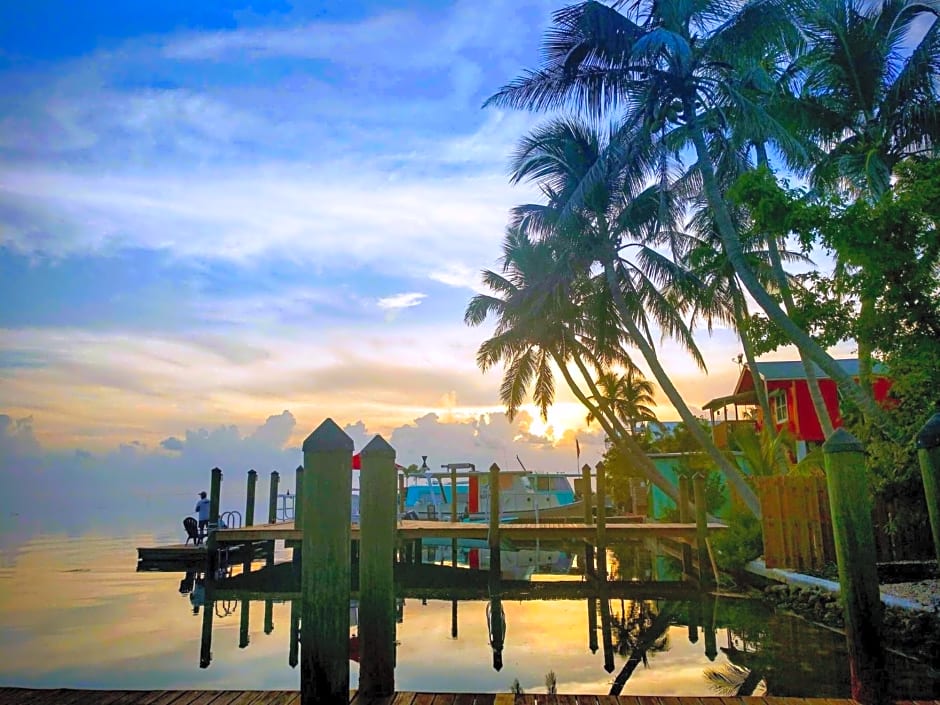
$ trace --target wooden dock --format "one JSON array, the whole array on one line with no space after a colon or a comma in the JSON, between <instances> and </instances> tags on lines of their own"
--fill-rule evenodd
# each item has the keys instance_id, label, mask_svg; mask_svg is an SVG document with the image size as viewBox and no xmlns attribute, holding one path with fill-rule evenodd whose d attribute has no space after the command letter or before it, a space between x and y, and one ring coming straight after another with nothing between
<instances>
[{"instance_id":1,"label":"wooden dock","mask_svg":"<svg viewBox=\"0 0 940 705\"><path fill-rule=\"evenodd\" d=\"M519 697L507 692L495 694L399 692L389 698L367 699L352 691L350 695L350 705L857 705L856 701L849 699L773 697L690 697L527 694ZM0 705L279 705L300 705L300 691L241 691L159 690L151 691L0 688ZM894 705L940 705L940 701L934 700L911 701L899 700Z\"/></svg>"},{"instance_id":2,"label":"wooden dock","mask_svg":"<svg viewBox=\"0 0 940 705\"><path fill-rule=\"evenodd\" d=\"M594 524L574 523L542 523L536 524L502 523L499 527L500 537L512 540L596 540L597 528ZM489 530L488 524L480 522L452 522L417 520L403 520L398 523L398 536L402 539L438 538L487 540ZM694 543L696 536L696 525L687 523L622 523L606 525L607 542L653 538L664 538ZM248 527L224 529L215 532L218 543L238 543L271 540L302 541L302 530L295 529L293 521L274 524L261 524ZM722 523L708 523L709 534L728 528ZM360 540L359 525L354 523L351 527L351 540Z\"/></svg>"}]
</instances>

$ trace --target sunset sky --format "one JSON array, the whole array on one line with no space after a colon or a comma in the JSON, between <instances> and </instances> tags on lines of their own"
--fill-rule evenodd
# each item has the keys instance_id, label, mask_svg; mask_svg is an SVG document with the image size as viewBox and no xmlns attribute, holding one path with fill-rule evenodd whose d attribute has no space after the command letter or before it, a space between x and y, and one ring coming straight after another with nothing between
<instances>
[{"instance_id":1,"label":"sunset sky","mask_svg":"<svg viewBox=\"0 0 940 705\"><path fill-rule=\"evenodd\" d=\"M520 0L329 2L226 0L210 4L177 0L132 3L40 0L0 5L0 407L2 435L48 450L110 453L123 446L171 453L188 433L237 426L242 440L286 410L295 422L282 426L284 447L295 445L327 416L368 433L401 434L458 422L476 438L480 423L502 428L503 455L513 456L512 439L568 454L585 412L563 391L549 426L526 416L513 426L480 415L499 412L500 369L483 376L475 366L475 350L493 327L467 328L461 318L483 268L496 268L509 207L533 198L532 190L507 184L507 159L515 141L544 116L480 108L487 95L537 61L540 38L559 2ZM707 378L667 343L661 354L693 409L732 390L739 344L728 330L699 336L711 372ZM440 446L459 460L462 441L455 437ZM664 405L660 418L678 418Z\"/></svg>"}]
</instances>

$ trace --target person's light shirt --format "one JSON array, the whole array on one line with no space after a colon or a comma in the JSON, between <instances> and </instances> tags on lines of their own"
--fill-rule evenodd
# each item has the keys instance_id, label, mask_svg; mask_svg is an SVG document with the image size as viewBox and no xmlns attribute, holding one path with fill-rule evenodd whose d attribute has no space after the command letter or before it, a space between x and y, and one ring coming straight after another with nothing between
<instances>
[{"instance_id":1,"label":"person's light shirt","mask_svg":"<svg viewBox=\"0 0 940 705\"><path fill-rule=\"evenodd\" d=\"M210 505L210 499L200 499L197 503L195 510L198 514L199 521L209 521Z\"/></svg>"}]
</instances>

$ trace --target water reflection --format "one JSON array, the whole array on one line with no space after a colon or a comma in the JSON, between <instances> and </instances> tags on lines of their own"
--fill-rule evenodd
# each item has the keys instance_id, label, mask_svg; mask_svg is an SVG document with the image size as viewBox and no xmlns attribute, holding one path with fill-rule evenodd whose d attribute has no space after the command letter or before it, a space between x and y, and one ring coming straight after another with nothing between
<instances>
[{"instance_id":1,"label":"water reflection","mask_svg":"<svg viewBox=\"0 0 940 705\"><path fill-rule=\"evenodd\" d=\"M493 582L486 568L490 557L459 545L455 569L447 552L436 551L432 562L397 566L396 686L401 690L506 692L515 679L529 693L544 692L546 673L555 673L558 692L678 695L745 694L846 697L850 694L843 636L777 613L754 601L702 595L675 581L672 566L658 558L651 546L615 547L610 554L610 583L601 587L583 575L583 546L542 546L534 553L513 558L504 550L500 580ZM0 646L6 656L0 664L0 684L47 687L182 688L298 688L299 583L288 553L279 552L276 565L253 564L248 574L239 565L224 575L207 576L201 572L134 573L133 545L153 543L153 537L42 537L16 548L0 573ZM902 699L928 699L940 696L937 676L916 665L893 656L893 692ZM351 683L358 683L358 634L350 631ZM574 559L560 562L561 552Z\"/></svg>"}]
</instances>

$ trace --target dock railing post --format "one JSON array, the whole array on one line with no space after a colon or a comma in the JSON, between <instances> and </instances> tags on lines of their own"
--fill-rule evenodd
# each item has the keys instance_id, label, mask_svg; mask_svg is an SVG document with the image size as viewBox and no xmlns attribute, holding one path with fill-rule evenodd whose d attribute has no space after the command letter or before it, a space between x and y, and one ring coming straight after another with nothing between
<instances>
[{"instance_id":1,"label":"dock railing post","mask_svg":"<svg viewBox=\"0 0 940 705\"><path fill-rule=\"evenodd\" d=\"M690 490L689 485L689 477L681 474L678 478L679 506L679 514L680 522L686 524L692 523L692 518L689 501ZM692 546L684 540L681 544L682 562L683 575L687 578L692 575L693 570L692 563Z\"/></svg>"},{"instance_id":2,"label":"dock railing post","mask_svg":"<svg viewBox=\"0 0 940 705\"><path fill-rule=\"evenodd\" d=\"M303 443L304 466L302 494L299 505L302 509L301 612L301 701L303 705L347 705L349 698L349 669L350 587L351 574L350 561L353 440L329 417Z\"/></svg>"},{"instance_id":3,"label":"dock railing post","mask_svg":"<svg viewBox=\"0 0 940 705\"><path fill-rule=\"evenodd\" d=\"M592 502L591 473L591 469L588 464L584 464L581 469L582 477L582 491L584 514L584 521L586 525L590 525L594 523L594 518ZM595 564L594 549L590 541L586 541L585 546L584 555L585 577L592 577L595 573Z\"/></svg>"},{"instance_id":4,"label":"dock railing post","mask_svg":"<svg viewBox=\"0 0 940 705\"><path fill-rule=\"evenodd\" d=\"M863 705L874 705L885 701L885 655L882 644L882 610L876 566L876 556L863 446L852 434L840 427L822 446L830 504L842 602L845 614L844 618L849 660L852 697Z\"/></svg>"},{"instance_id":5,"label":"dock railing post","mask_svg":"<svg viewBox=\"0 0 940 705\"><path fill-rule=\"evenodd\" d=\"M360 662L359 693L369 698L385 697L394 694L395 638L396 634L394 568L397 520L395 451L381 436L376 435L361 452L360 501L360 599L359 610Z\"/></svg>"},{"instance_id":6,"label":"dock railing post","mask_svg":"<svg viewBox=\"0 0 940 705\"><path fill-rule=\"evenodd\" d=\"M935 552L940 569L940 407L938 409L920 430L916 437L916 443L918 454Z\"/></svg>"},{"instance_id":7,"label":"dock railing post","mask_svg":"<svg viewBox=\"0 0 940 705\"><path fill-rule=\"evenodd\" d=\"M599 461L596 465L597 504L596 521L596 539L597 543L596 554L598 579L602 582L607 582L607 556L606 533L606 476L604 463Z\"/></svg>"},{"instance_id":8,"label":"dock railing post","mask_svg":"<svg viewBox=\"0 0 940 705\"><path fill-rule=\"evenodd\" d=\"M708 555L707 540L708 536L707 517L707 510L705 494L705 475L697 472L692 479L693 488L696 530L698 573L700 585L706 585L711 584L710 564Z\"/></svg>"},{"instance_id":9,"label":"dock railing post","mask_svg":"<svg viewBox=\"0 0 940 705\"><path fill-rule=\"evenodd\" d=\"M500 537L499 533L500 513L500 500L499 481L500 467L494 462L489 469L489 515L488 544L490 552L490 575L501 576Z\"/></svg>"},{"instance_id":10,"label":"dock railing post","mask_svg":"<svg viewBox=\"0 0 940 705\"><path fill-rule=\"evenodd\" d=\"M295 471L295 486L294 509L294 529L298 531L303 531L303 487L304 465L299 465ZM302 561L302 541L293 547L292 556L292 560L295 566L299 569Z\"/></svg>"}]
</instances>

